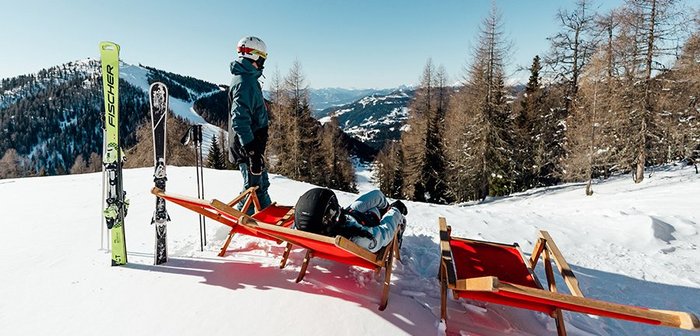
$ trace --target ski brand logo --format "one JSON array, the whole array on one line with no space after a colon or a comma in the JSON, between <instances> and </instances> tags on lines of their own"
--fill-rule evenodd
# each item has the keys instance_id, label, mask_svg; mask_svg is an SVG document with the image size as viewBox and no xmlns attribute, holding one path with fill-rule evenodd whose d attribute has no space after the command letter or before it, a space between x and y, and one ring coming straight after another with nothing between
<instances>
[{"instance_id":1,"label":"ski brand logo","mask_svg":"<svg viewBox=\"0 0 700 336\"><path fill-rule=\"evenodd\" d=\"M113 73L114 68L111 64L106 66L107 74L107 93L106 91L108 105L107 109L108 117L108 122L110 126L116 127L115 118L116 120L116 114L115 95L114 91L115 77Z\"/></svg>"}]
</instances>

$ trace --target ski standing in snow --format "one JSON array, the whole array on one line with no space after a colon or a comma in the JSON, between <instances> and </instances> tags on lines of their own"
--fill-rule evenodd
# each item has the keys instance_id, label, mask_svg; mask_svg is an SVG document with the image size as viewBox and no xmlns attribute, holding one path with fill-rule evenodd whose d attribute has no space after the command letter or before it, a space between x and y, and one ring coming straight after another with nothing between
<instances>
[{"instance_id":1,"label":"ski standing in snow","mask_svg":"<svg viewBox=\"0 0 700 336\"><path fill-rule=\"evenodd\" d=\"M169 107L168 100L168 90L166 85L159 82L154 82L150 87L149 92L154 150L154 183L156 188L165 191L167 178L166 173L166 164L165 160L166 152L167 116ZM167 262L167 223L170 219L166 209L165 199L156 197L156 205L151 224L155 224L155 248L154 263L157 265Z\"/></svg>"},{"instance_id":2,"label":"ski standing in snow","mask_svg":"<svg viewBox=\"0 0 700 336\"><path fill-rule=\"evenodd\" d=\"M106 150L103 154L103 162L107 176L107 195L104 213L106 224L111 234L112 266L123 265L127 263L127 255L125 238L124 219L127 213L128 201L125 197L126 193L123 189L122 162L123 158L119 141L119 45L112 42L100 42L101 63L105 109L105 134Z\"/></svg>"}]
</instances>

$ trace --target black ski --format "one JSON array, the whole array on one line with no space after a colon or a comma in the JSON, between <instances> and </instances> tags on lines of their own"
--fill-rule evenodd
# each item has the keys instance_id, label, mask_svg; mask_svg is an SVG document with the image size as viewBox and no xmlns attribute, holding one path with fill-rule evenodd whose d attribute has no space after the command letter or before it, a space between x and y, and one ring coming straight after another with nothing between
<instances>
[{"instance_id":1,"label":"black ski","mask_svg":"<svg viewBox=\"0 0 700 336\"><path fill-rule=\"evenodd\" d=\"M152 124L152 129L154 148L154 163L155 167L154 176L154 182L156 187L165 191L167 178L166 175L166 164L165 160L166 152L166 127L168 107L168 89L163 83L155 82L150 87L149 93L150 101ZM155 258L154 263L157 265L167 262L167 237L166 224L170 219L166 209L166 204L164 199L158 197L156 200L156 206L151 223L155 225Z\"/></svg>"}]
</instances>

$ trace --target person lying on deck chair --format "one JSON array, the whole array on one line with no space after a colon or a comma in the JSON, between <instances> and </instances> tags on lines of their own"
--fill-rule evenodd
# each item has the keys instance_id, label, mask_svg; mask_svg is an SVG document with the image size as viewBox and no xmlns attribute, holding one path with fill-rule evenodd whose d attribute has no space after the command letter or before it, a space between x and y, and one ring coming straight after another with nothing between
<instances>
[{"instance_id":1,"label":"person lying on deck chair","mask_svg":"<svg viewBox=\"0 0 700 336\"><path fill-rule=\"evenodd\" d=\"M396 231L399 230L399 247L406 222L407 208L400 200L390 204L384 194L378 190L373 190L359 196L350 206L343 208L339 205L337 198L332 190L324 188L314 188L303 194L298 201L295 207L295 228L305 231L333 237L340 235L350 240L373 253L375 253L391 242Z\"/></svg>"}]
</instances>

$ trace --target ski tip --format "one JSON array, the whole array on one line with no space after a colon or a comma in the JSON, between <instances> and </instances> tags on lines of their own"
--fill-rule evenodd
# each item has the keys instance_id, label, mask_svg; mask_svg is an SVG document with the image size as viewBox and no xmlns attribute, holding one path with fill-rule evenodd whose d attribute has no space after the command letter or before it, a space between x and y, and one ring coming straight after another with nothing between
<instances>
[{"instance_id":1,"label":"ski tip","mask_svg":"<svg viewBox=\"0 0 700 336\"><path fill-rule=\"evenodd\" d=\"M99 43L100 47L100 50L103 51L111 51L113 50L118 52L120 48L121 47L117 44L113 42L109 41L103 41Z\"/></svg>"},{"instance_id":2,"label":"ski tip","mask_svg":"<svg viewBox=\"0 0 700 336\"><path fill-rule=\"evenodd\" d=\"M152 89L157 86L161 86L164 87L167 91L167 87L164 83L160 82L154 82L150 85L150 89Z\"/></svg>"}]
</instances>

